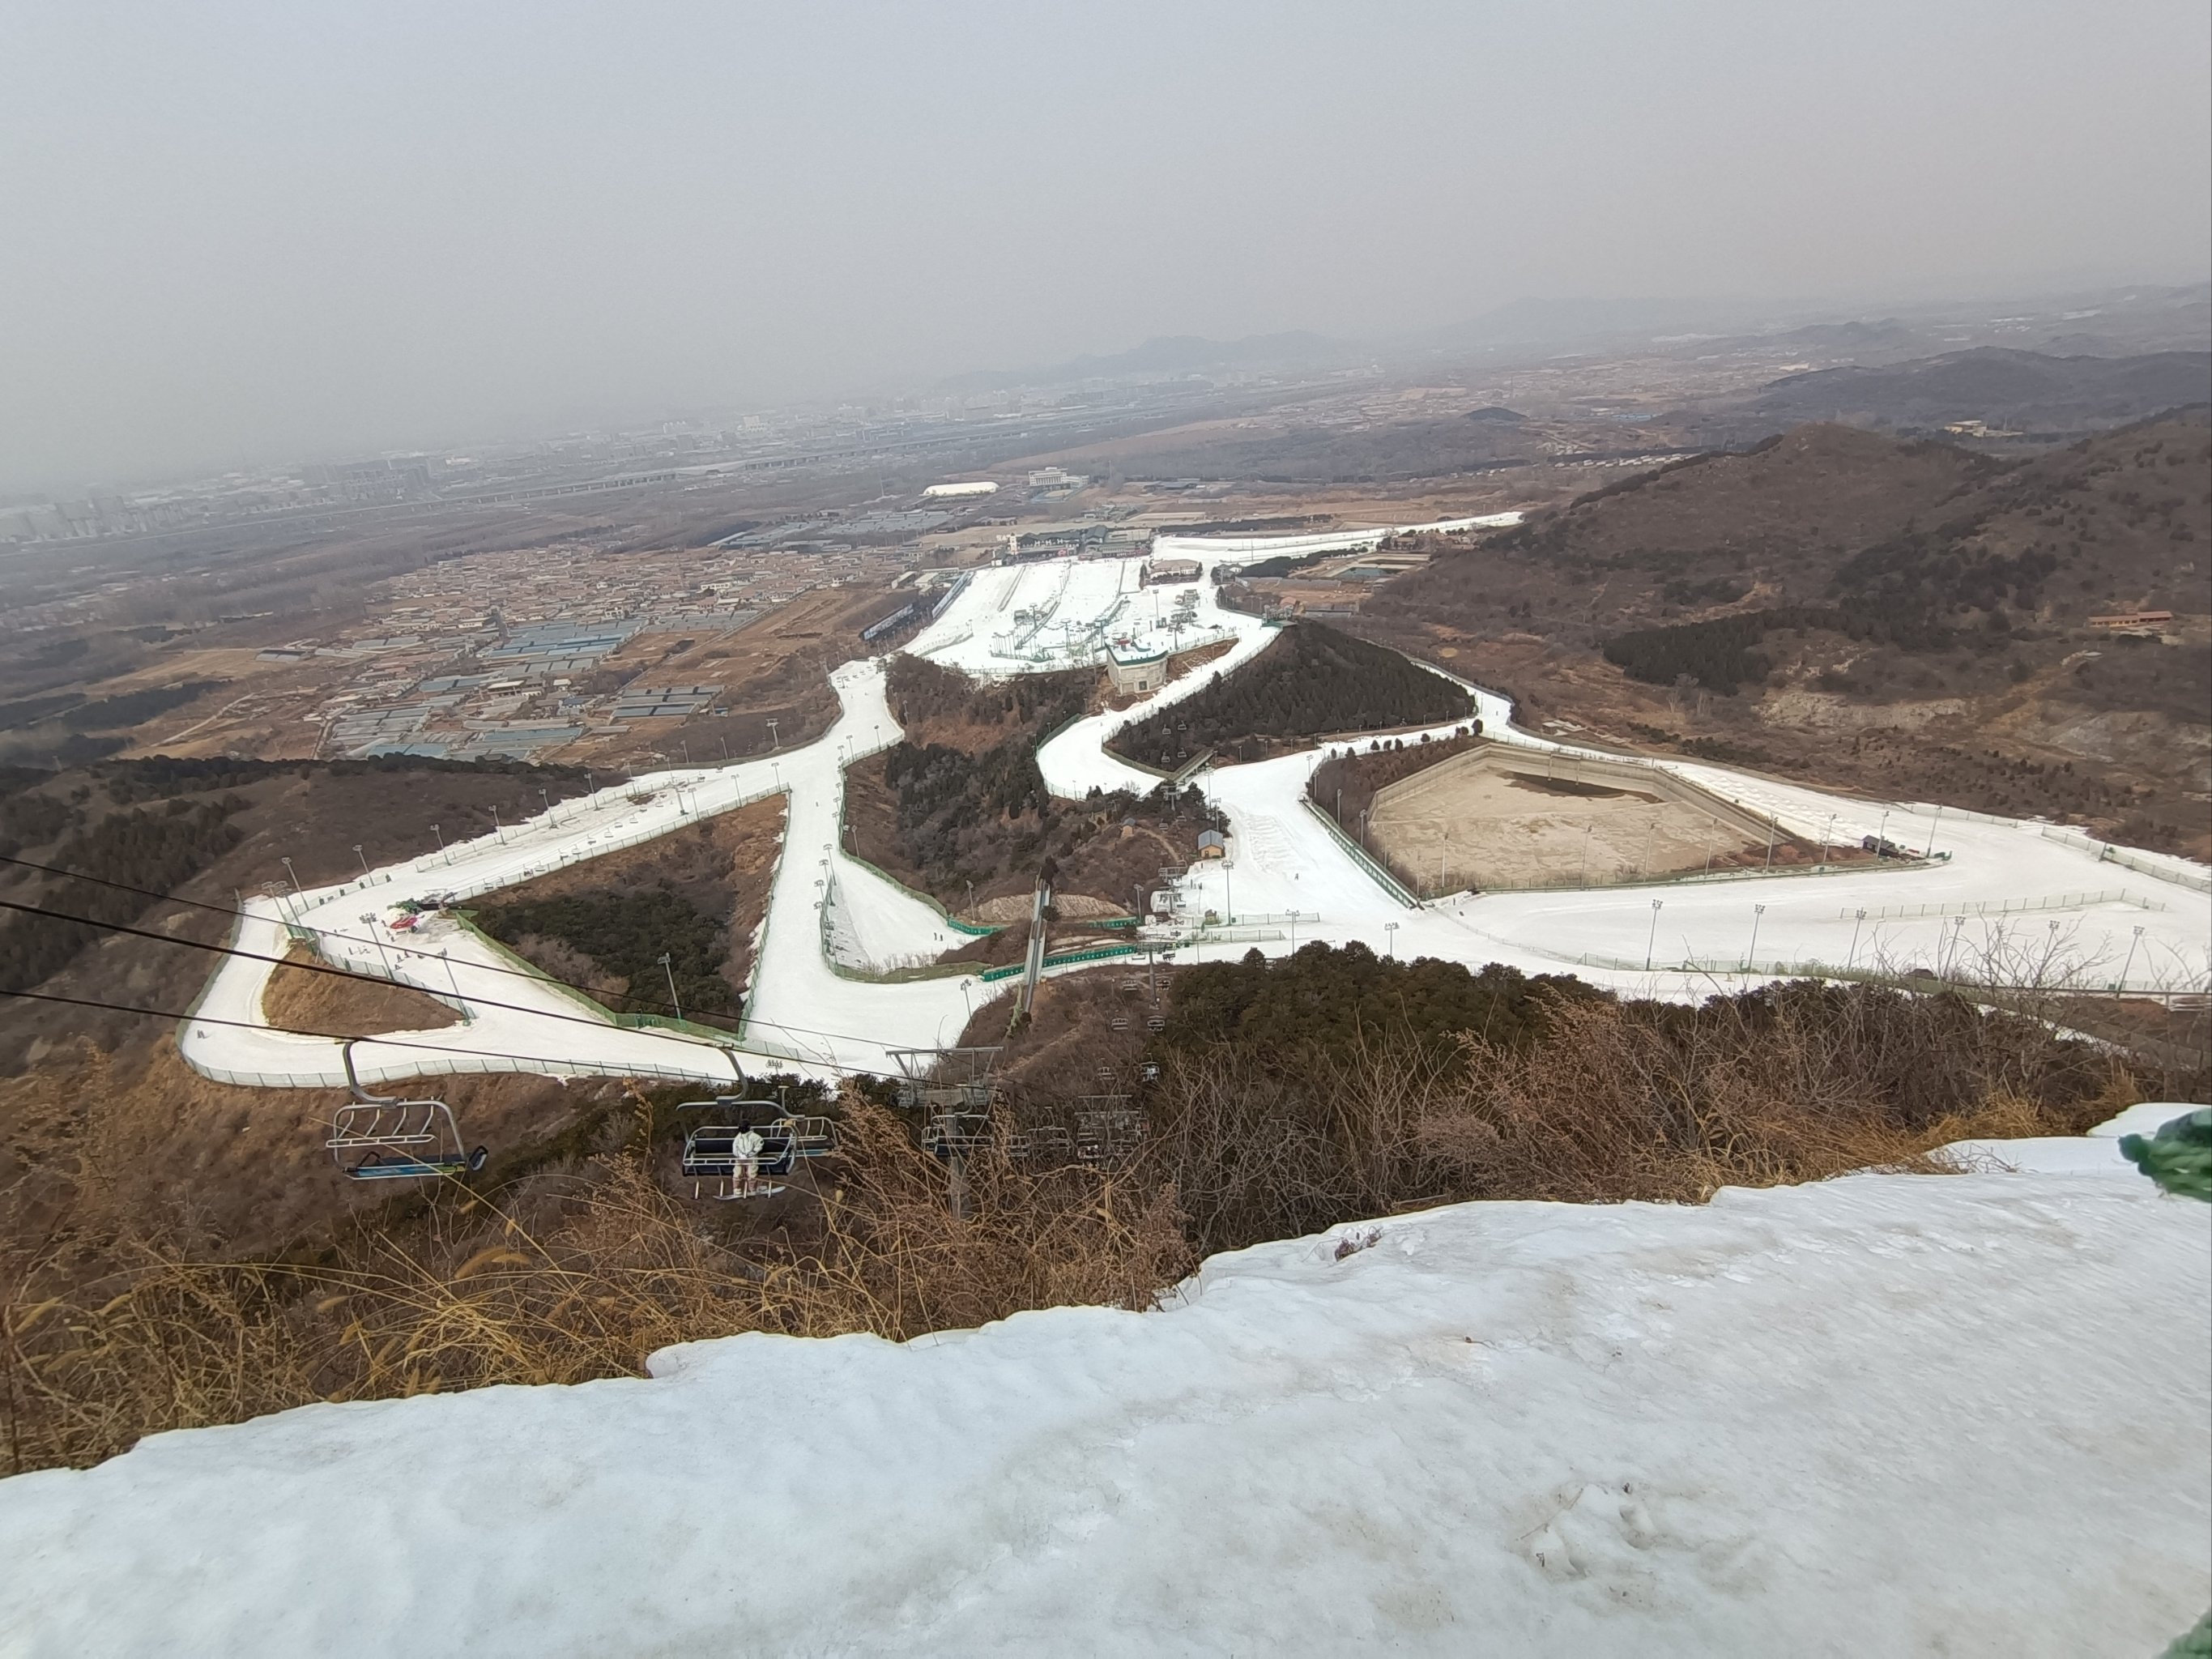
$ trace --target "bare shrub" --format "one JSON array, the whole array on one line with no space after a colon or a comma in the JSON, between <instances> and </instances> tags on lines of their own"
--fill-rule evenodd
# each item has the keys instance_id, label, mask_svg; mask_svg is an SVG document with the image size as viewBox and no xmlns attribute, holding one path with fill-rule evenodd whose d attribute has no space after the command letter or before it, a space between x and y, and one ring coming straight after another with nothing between
<instances>
[{"instance_id":1,"label":"bare shrub","mask_svg":"<svg viewBox=\"0 0 2212 1659\"><path fill-rule=\"evenodd\" d=\"M1087 1169L1027 1174L998 1154L975 1161L964 1218L949 1213L943 1172L890 1114L856 1100L847 1103L842 1178L823 1191L815 1225L732 1237L650 1178L650 1135L590 1164L551 1224L533 1232L508 1212L453 1188L414 1230L362 1234L309 1261L240 1264L191 1259L166 1230L132 1238L126 1263L65 1293L40 1293L52 1257L18 1256L0 1281L0 1402L9 1471L97 1461L156 1431L228 1421L316 1401L379 1398L496 1383L563 1383L640 1372L648 1354L669 1345L755 1330L820 1337L863 1330L895 1340L986 1322L1027 1308L1074 1303L1143 1308L1188 1267L1170 1190L1140 1190Z\"/></svg>"}]
</instances>

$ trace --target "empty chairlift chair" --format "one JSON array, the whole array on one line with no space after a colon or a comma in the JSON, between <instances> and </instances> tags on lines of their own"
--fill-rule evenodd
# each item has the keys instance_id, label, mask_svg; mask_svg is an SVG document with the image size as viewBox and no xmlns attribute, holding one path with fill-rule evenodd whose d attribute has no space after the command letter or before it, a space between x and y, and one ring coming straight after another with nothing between
<instances>
[{"instance_id":1,"label":"empty chairlift chair","mask_svg":"<svg viewBox=\"0 0 2212 1659\"><path fill-rule=\"evenodd\" d=\"M1067 1128L1056 1125L1040 1125L1017 1132L1008 1139L1009 1156L1036 1166L1054 1166L1067 1164L1073 1156L1073 1143Z\"/></svg>"},{"instance_id":2,"label":"empty chairlift chair","mask_svg":"<svg viewBox=\"0 0 2212 1659\"><path fill-rule=\"evenodd\" d=\"M341 1048L351 1100L337 1108L326 1143L342 1175L356 1181L405 1181L459 1177L482 1170L489 1156L485 1146L465 1149L452 1109L443 1100L375 1097L361 1088L354 1066L350 1042Z\"/></svg>"},{"instance_id":3,"label":"empty chairlift chair","mask_svg":"<svg viewBox=\"0 0 2212 1659\"><path fill-rule=\"evenodd\" d=\"M922 1148L943 1162L964 1161L981 1151L988 1141L991 1132L991 1118L987 1111L950 1111L930 1119L922 1131Z\"/></svg>"},{"instance_id":4,"label":"empty chairlift chair","mask_svg":"<svg viewBox=\"0 0 2212 1659\"><path fill-rule=\"evenodd\" d=\"M1074 1154L1079 1161L1096 1164L1120 1161L1133 1154L1143 1143L1148 1126L1145 1113L1127 1105L1127 1097L1095 1097L1079 1101L1073 1141Z\"/></svg>"}]
</instances>

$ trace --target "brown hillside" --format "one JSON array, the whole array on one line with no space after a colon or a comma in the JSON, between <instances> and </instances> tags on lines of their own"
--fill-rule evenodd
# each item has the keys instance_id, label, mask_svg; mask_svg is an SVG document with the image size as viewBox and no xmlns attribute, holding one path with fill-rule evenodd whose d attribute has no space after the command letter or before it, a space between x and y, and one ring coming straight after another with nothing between
<instances>
[{"instance_id":1,"label":"brown hillside","mask_svg":"<svg viewBox=\"0 0 2212 1659\"><path fill-rule=\"evenodd\" d=\"M1952 447L1832 427L1802 427L1752 453L1715 457L1642 475L1442 557L1376 592L1363 629L1519 695L1526 719L1559 720L1626 746L1668 747L1874 793L2068 818L2126 841L2212 853L2212 436L2201 408L2127 427L2006 466ZM2162 641L2117 639L2087 619L2142 605L2178 613ZM1691 626L1730 617L1749 650L1731 658ZM1644 647L1607 661L1607 646L1633 634Z\"/></svg>"}]
</instances>

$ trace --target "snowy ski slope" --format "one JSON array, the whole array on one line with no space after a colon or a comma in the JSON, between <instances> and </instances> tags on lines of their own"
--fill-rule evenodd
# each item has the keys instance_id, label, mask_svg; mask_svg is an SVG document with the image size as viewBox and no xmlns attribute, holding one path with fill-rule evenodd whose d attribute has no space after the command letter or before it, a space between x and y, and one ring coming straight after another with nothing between
<instances>
[{"instance_id":1,"label":"snowy ski slope","mask_svg":"<svg viewBox=\"0 0 2212 1659\"><path fill-rule=\"evenodd\" d=\"M0 1482L0 1650L19 1656L721 1653L872 1655L1514 1655L1518 1659L1853 1658L1909 1653L2040 1659L2159 1652L2205 1607L2212 1502L2212 1209L2160 1194L2118 1157L2112 1137L2187 1109L2145 1106L2087 1138L1961 1148L1981 1174L1850 1176L1803 1187L1722 1190L1705 1206L1468 1203L1214 1257L1155 1313L1065 1306L908 1343L744 1335L660 1352L650 1377L307 1407L239 1425L158 1435L90 1471L43 1471Z\"/></svg>"},{"instance_id":2,"label":"snowy ski slope","mask_svg":"<svg viewBox=\"0 0 2212 1659\"><path fill-rule=\"evenodd\" d=\"M835 671L842 714L823 739L771 758L653 774L480 839L295 898L250 900L240 945L278 955L288 915L351 967L406 981L469 1010L467 1024L365 1041L356 1050L365 1081L454 1069L633 1074L728 1083L738 1066L791 1066L817 1075L889 1068L888 1049L950 1043L992 991L971 974L885 981L961 941L934 907L846 856L839 843L844 766L897 738L879 661L860 661ZM2059 952L2075 960L2084 985L2204 990L2212 908L2200 868L2146 854L2124 869L2072 831L1906 803L1869 803L1696 762L1652 761L1809 839L1853 842L1870 832L1951 854L1938 866L1568 891L1488 894L1410 908L1363 868L1302 799L1317 751L1209 771L1201 781L1231 822L1231 857L1194 866L1183 883L1197 911L1214 910L1226 926L1191 947L1194 957L1354 939L1396 954L1580 974L1593 982L1648 994L1692 999L1806 967L1945 967L1985 954ZM482 893L780 792L789 812L741 1036L621 1028L550 983L508 972L513 962L455 922L431 922L410 937L386 932L399 899ZM233 957L219 969L179 1037L185 1059L208 1075L238 1082L323 1086L343 1079L336 1042L267 1030L260 1006L269 965ZM1198 584L1197 625L1233 639L1228 654L1129 709L1078 720L1039 750L1040 769L1055 793L1153 787L1158 779L1107 754L1103 744L1121 725L1184 696L1267 648L1277 633L1253 617L1220 608L1209 580ZM1127 562L1060 560L982 572L933 629L974 641L978 617L1048 598L1092 617L1126 600ZM1211 541L1162 538L1159 551L1212 565L1374 541L1379 530L1343 536ZM1512 728L1505 701L1472 685L1487 734L1540 753L1587 753ZM2021 915L1964 914L2083 895L2112 896ZM940 659L969 663L963 644Z\"/></svg>"}]
</instances>

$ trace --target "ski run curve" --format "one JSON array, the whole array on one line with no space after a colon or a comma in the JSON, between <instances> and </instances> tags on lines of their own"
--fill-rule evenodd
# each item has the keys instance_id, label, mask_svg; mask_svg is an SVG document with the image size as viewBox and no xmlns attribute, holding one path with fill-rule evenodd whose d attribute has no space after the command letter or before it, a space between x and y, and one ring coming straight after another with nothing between
<instances>
[{"instance_id":1,"label":"ski run curve","mask_svg":"<svg viewBox=\"0 0 2212 1659\"><path fill-rule=\"evenodd\" d=\"M622 1075L731 1085L744 1070L791 1069L815 1076L892 1069L890 1049L948 1045L997 989L969 973L912 975L962 939L937 907L848 856L841 844L844 768L899 737L884 696L884 659L835 670L840 717L817 742L764 758L646 774L490 835L376 870L365 879L247 902L234 941L244 951L280 957L289 937L313 931L331 961L416 986L465 1013L465 1024L361 1041L355 1056L363 1082L468 1070ZM1183 942L1187 961L1357 939L1391 954L1563 973L1634 994L1692 1000L1825 963L1942 964L1947 953L2063 951L2101 984L2200 993L2207 988L2212 906L2201 866L2131 851L2124 867L2076 831L1919 804L1864 801L1718 766L1662 757L1648 761L1808 839L1853 844L1869 833L1950 854L1932 866L1467 896L1410 905L1376 880L1303 798L1325 747L1269 761L1210 768L1199 781L1231 823L1230 857L1194 866L1182 881L1189 910L1224 919ZM483 894L772 795L784 799L787 819L740 1034L619 1026L595 1005L533 974L456 918L428 918L407 934L390 931L400 901ZM1277 630L1218 603L1215 566L1373 544L1387 530L1297 538L1159 538L1154 554L1200 564L1189 629L1231 643L1224 655L1126 710L1080 719L1039 749L1039 769L1055 794L1152 787L1159 780L1104 750L1115 729L1199 690L1266 649ZM261 1003L271 964L233 956L220 965L179 1032L183 1057L206 1076L249 1085L336 1087L344 1081L339 1043L269 1029ZM1020 584L1042 584L1073 623L1128 610L1133 560L1063 560L980 571L911 647L975 672L1004 672L975 649ZM1505 699L1466 681L1488 737L1563 758L1595 754L1514 728ZM2019 907L2064 898L2046 915ZM1466 520L1406 528L1464 528Z\"/></svg>"}]
</instances>

